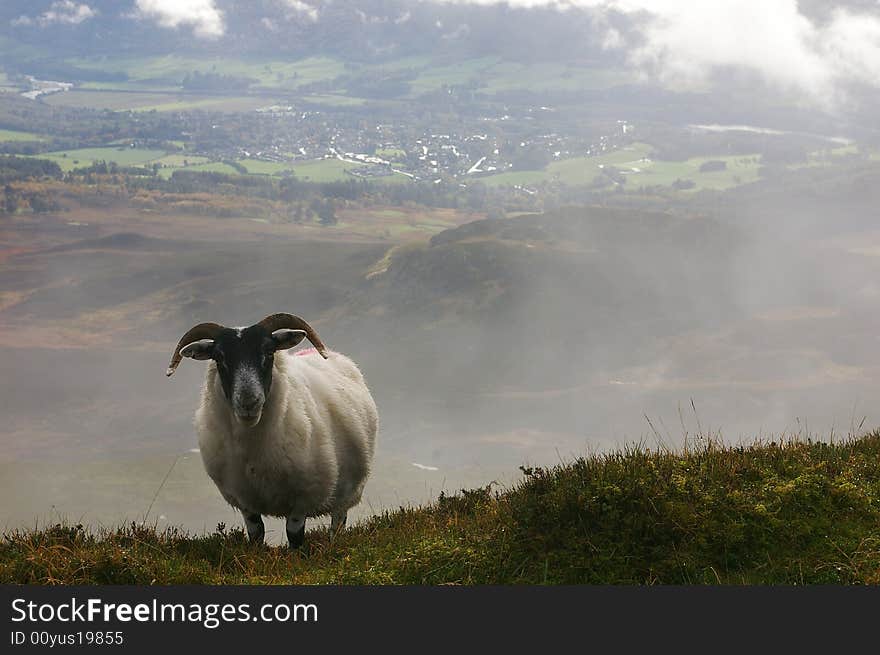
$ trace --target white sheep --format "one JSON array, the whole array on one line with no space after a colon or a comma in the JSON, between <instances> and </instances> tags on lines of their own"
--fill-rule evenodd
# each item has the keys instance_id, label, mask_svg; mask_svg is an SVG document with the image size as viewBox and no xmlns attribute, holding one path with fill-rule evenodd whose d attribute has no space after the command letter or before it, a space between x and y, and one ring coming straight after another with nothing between
<instances>
[{"instance_id":1,"label":"white sheep","mask_svg":"<svg viewBox=\"0 0 880 655\"><path fill-rule=\"evenodd\" d=\"M262 515L284 517L290 548L303 544L306 518L330 514L332 536L345 526L348 510L359 502L371 467L378 425L377 407L355 362L340 353L328 351L314 329L301 318L288 314L274 314L247 328L228 328L208 322L193 327L180 339L165 375L172 375L183 357L209 361L195 422L203 464L225 500L242 512L251 541L262 542L265 533ZM285 352L307 337L315 348L293 354Z\"/></svg>"}]
</instances>

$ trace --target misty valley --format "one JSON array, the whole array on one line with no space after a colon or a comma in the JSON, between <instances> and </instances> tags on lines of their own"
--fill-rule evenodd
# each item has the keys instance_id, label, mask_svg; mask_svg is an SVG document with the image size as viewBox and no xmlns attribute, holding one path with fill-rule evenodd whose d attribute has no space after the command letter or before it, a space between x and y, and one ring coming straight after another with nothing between
<instances>
[{"instance_id":1,"label":"misty valley","mask_svg":"<svg viewBox=\"0 0 880 655\"><path fill-rule=\"evenodd\" d=\"M717 219L592 206L498 219L477 219L403 245L345 239L307 240L296 225L275 233L249 221L228 218L230 239L215 230L187 229L185 218L142 224L132 212L90 210L73 222L62 216L12 218L5 231L3 360L14 374L2 378L5 416L2 478L11 526L66 516L104 525L139 516L201 530L236 520L203 473L191 424L203 373L197 365L184 366L174 380L165 380L163 368L178 335L190 325L215 316L230 324L246 324L281 307L313 317L327 343L357 358L382 410L377 468L360 513L428 501L442 490L453 491L490 480L511 484L521 464L546 465L635 441L672 448L689 436L716 434L733 441L853 432L863 424L874 391L873 318L877 257L853 250L870 242L870 233L855 231L832 246L805 234L786 234L769 247L755 233Z\"/></svg>"}]
</instances>

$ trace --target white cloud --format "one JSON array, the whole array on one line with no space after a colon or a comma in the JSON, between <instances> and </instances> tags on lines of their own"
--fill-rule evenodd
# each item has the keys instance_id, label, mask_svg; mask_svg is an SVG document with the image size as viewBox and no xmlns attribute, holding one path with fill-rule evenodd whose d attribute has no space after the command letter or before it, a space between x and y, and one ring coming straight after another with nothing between
<instances>
[{"instance_id":1,"label":"white cloud","mask_svg":"<svg viewBox=\"0 0 880 655\"><path fill-rule=\"evenodd\" d=\"M281 0L282 4L292 11L287 15L288 21L292 18L304 18L313 22L318 20L318 9L315 7L301 0Z\"/></svg>"},{"instance_id":2,"label":"white cloud","mask_svg":"<svg viewBox=\"0 0 880 655\"><path fill-rule=\"evenodd\" d=\"M800 11L796 0L572 0L436 0L434 1L486 5L504 4L524 8L549 5L562 11L578 8L595 12L599 26L605 23L604 47L622 49L636 68L665 83L688 86L709 83L717 73L732 70L745 71L756 75L775 89L799 95L814 103L830 108L844 96L848 85L856 83L880 87L880 5L873 13L856 13L839 5L831 8L828 20L819 24ZM639 32L642 39L639 44L629 43L604 20L612 10L638 18Z\"/></svg>"},{"instance_id":3,"label":"white cloud","mask_svg":"<svg viewBox=\"0 0 880 655\"><path fill-rule=\"evenodd\" d=\"M71 0L60 0L52 3L49 9L35 18L23 15L12 21L12 25L31 25L36 24L42 26L58 23L63 24L79 24L95 16L97 12L87 5L75 3Z\"/></svg>"},{"instance_id":4,"label":"white cloud","mask_svg":"<svg viewBox=\"0 0 880 655\"><path fill-rule=\"evenodd\" d=\"M168 28L178 28L182 26L191 26L196 36L209 39L217 38L223 35L225 31L225 26L222 12L216 7L214 0L136 0L136 4L141 16L156 20L160 26Z\"/></svg>"},{"instance_id":5,"label":"white cloud","mask_svg":"<svg viewBox=\"0 0 880 655\"><path fill-rule=\"evenodd\" d=\"M640 68L656 75L663 81L686 85L707 83L720 71L739 68L757 75L774 88L803 95L814 102L829 107L835 104L834 98L853 82L877 84L880 79L880 19L875 15L857 15L842 9L835 10L827 23L818 25L799 12L796 0L746 3L721 0L712 2L686 3L667 0L652 6L654 15L644 28L645 43L630 53L630 60Z\"/></svg>"}]
</instances>

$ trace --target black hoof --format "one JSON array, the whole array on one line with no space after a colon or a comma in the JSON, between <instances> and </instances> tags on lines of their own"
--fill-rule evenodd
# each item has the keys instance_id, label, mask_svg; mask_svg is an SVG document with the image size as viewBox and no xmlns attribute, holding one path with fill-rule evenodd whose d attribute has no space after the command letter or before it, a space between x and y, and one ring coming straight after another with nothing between
<instances>
[{"instance_id":1,"label":"black hoof","mask_svg":"<svg viewBox=\"0 0 880 655\"><path fill-rule=\"evenodd\" d=\"M295 550L301 548L304 542L305 532L305 524L303 524L298 531L295 532L287 531L288 543L290 549Z\"/></svg>"},{"instance_id":2,"label":"black hoof","mask_svg":"<svg viewBox=\"0 0 880 655\"><path fill-rule=\"evenodd\" d=\"M245 515L247 529L249 540L252 545L260 545L264 544L265 530L261 514Z\"/></svg>"}]
</instances>

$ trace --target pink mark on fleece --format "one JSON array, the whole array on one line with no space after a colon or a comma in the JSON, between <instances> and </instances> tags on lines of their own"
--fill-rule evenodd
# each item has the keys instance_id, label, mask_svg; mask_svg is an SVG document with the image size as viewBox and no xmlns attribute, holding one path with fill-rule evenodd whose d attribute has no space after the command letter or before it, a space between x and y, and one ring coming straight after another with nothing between
<instances>
[{"instance_id":1,"label":"pink mark on fleece","mask_svg":"<svg viewBox=\"0 0 880 655\"><path fill-rule=\"evenodd\" d=\"M309 355L316 354L318 353L317 349L313 348L310 348L294 352L295 356L305 356Z\"/></svg>"}]
</instances>

